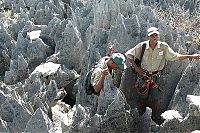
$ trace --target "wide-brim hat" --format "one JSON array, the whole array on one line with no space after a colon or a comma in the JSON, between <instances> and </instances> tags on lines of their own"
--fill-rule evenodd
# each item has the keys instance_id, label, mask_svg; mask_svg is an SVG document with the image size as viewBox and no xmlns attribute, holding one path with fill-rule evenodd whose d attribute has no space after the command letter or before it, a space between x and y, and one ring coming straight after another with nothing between
<instances>
[{"instance_id":1,"label":"wide-brim hat","mask_svg":"<svg viewBox=\"0 0 200 133\"><path fill-rule=\"evenodd\" d=\"M125 56L123 54L119 53L113 53L111 57L112 60L117 66L120 70L125 70L127 67L125 63Z\"/></svg>"},{"instance_id":2,"label":"wide-brim hat","mask_svg":"<svg viewBox=\"0 0 200 133\"><path fill-rule=\"evenodd\" d=\"M155 33L158 34L159 34L159 32L158 28L154 27L150 27L147 31L148 32L148 36L150 36Z\"/></svg>"}]
</instances>

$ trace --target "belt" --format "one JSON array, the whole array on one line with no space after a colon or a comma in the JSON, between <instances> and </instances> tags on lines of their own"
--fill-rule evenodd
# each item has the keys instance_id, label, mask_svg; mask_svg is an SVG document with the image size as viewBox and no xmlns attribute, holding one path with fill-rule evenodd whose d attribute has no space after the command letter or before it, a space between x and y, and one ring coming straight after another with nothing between
<instances>
[{"instance_id":1,"label":"belt","mask_svg":"<svg viewBox=\"0 0 200 133\"><path fill-rule=\"evenodd\" d=\"M159 72L160 71L155 71L151 72L147 72L146 75L150 77L151 76L157 75Z\"/></svg>"},{"instance_id":2,"label":"belt","mask_svg":"<svg viewBox=\"0 0 200 133\"><path fill-rule=\"evenodd\" d=\"M148 71L143 75L141 76L144 77L151 77L155 76L160 72L158 71L148 72Z\"/></svg>"}]
</instances>

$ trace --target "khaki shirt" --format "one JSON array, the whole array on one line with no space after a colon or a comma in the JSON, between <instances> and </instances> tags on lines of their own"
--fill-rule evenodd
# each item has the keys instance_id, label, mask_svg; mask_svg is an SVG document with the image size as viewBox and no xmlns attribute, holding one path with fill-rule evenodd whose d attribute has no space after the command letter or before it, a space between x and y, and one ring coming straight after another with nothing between
<instances>
[{"instance_id":1,"label":"khaki shirt","mask_svg":"<svg viewBox=\"0 0 200 133\"><path fill-rule=\"evenodd\" d=\"M178 57L179 54L175 52L171 49L167 43L159 41L154 50L152 50L149 46L149 41L145 41L140 43L133 48L127 51L125 54L127 57L128 58L133 59L133 57L136 58L140 59L140 57L142 49L142 46L145 42L146 44L146 48L144 52L144 54L142 60L141 67L145 69L150 72L162 70L164 68L165 64L165 60L169 60L172 61L180 59Z\"/></svg>"},{"instance_id":2,"label":"khaki shirt","mask_svg":"<svg viewBox=\"0 0 200 133\"><path fill-rule=\"evenodd\" d=\"M91 82L92 86L95 86L98 82L102 74L102 71L107 68L108 68L107 63L107 62L109 58L108 56L101 58L97 65L94 67L96 67L92 73L91 78Z\"/></svg>"}]
</instances>

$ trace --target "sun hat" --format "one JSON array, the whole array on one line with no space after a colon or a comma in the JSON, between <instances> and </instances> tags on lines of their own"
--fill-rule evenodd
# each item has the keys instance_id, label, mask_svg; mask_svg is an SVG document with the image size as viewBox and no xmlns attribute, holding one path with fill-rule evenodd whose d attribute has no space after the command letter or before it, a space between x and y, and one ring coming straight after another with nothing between
<instances>
[{"instance_id":1,"label":"sun hat","mask_svg":"<svg viewBox=\"0 0 200 133\"><path fill-rule=\"evenodd\" d=\"M159 32L158 28L154 27L150 27L147 31L148 32L148 36L150 36L155 33L158 34L159 34Z\"/></svg>"},{"instance_id":2,"label":"sun hat","mask_svg":"<svg viewBox=\"0 0 200 133\"><path fill-rule=\"evenodd\" d=\"M126 69L127 65L126 67L125 60L125 56L123 54L119 53L113 53L111 57L112 61L117 65L120 70L122 70Z\"/></svg>"}]
</instances>

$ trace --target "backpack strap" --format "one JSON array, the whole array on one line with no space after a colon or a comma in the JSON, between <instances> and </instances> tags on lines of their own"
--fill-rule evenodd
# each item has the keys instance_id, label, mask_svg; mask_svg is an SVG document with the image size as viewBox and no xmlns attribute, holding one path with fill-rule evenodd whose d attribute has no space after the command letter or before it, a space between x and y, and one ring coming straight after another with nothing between
<instances>
[{"instance_id":1,"label":"backpack strap","mask_svg":"<svg viewBox=\"0 0 200 133\"><path fill-rule=\"evenodd\" d=\"M140 57L140 59L136 58L135 61L136 65L140 67L141 67L142 57L143 59L144 52L146 48L146 43L143 43L142 45L142 49Z\"/></svg>"},{"instance_id":2,"label":"backpack strap","mask_svg":"<svg viewBox=\"0 0 200 133\"><path fill-rule=\"evenodd\" d=\"M146 48L146 44L145 42L142 46L142 51L140 57L140 67L141 65L142 60L144 53L144 52Z\"/></svg>"}]
</instances>

